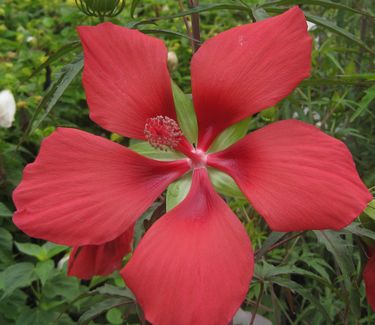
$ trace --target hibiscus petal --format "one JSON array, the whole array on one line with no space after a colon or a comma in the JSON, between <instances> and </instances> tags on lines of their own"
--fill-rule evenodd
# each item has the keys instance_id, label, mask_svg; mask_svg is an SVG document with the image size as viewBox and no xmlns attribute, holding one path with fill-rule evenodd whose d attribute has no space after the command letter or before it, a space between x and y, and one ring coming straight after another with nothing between
<instances>
[{"instance_id":1,"label":"hibiscus petal","mask_svg":"<svg viewBox=\"0 0 375 325\"><path fill-rule=\"evenodd\" d=\"M315 229L340 229L351 223L363 210L371 199L371 195L358 176L351 154L342 142L325 134L315 127L299 121L288 120L274 123L250 134L226 150L208 156L208 164L228 173L237 183L257 211L264 217L273 231L291 231Z\"/></svg>"},{"instance_id":2,"label":"hibiscus petal","mask_svg":"<svg viewBox=\"0 0 375 325\"><path fill-rule=\"evenodd\" d=\"M205 42L194 56L191 63L192 85L193 98L199 125L199 147L204 150L208 148L214 138L222 131L229 126L266 108L274 105L289 94L301 81L309 76L311 60L311 39L308 35L306 21L303 13L297 6L282 14L259 22L236 27L224 32Z\"/></svg>"},{"instance_id":3,"label":"hibiscus petal","mask_svg":"<svg viewBox=\"0 0 375 325\"><path fill-rule=\"evenodd\" d=\"M186 160L163 162L150 159L140 155L120 145L103 138L78 130L61 128L43 141L40 152L35 162L25 167L23 180L14 192L13 197L17 210L13 218L14 223L22 230L31 236L70 246L97 245L111 241L118 237L135 222L138 218L166 188L169 184L190 169Z\"/></svg>"},{"instance_id":4,"label":"hibiscus petal","mask_svg":"<svg viewBox=\"0 0 375 325\"><path fill-rule=\"evenodd\" d=\"M167 116L176 120L170 78L167 67L167 49L162 41L143 34L138 31L125 28L109 23L105 23L95 26L82 26L78 28L84 51L84 63L83 82L90 111L90 118L105 129L133 138L144 139L144 127L147 119L160 115Z\"/></svg>"},{"instance_id":5,"label":"hibiscus petal","mask_svg":"<svg viewBox=\"0 0 375 325\"><path fill-rule=\"evenodd\" d=\"M121 273L126 283L135 294L145 313L146 319L154 325L228 324L244 299L253 273L253 256L250 241L242 225L226 204L213 189L204 169L198 169L194 171L192 187L186 199L179 205L157 221L145 235L130 261Z\"/></svg>"},{"instance_id":6,"label":"hibiscus petal","mask_svg":"<svg viewBox=\"0 0 375 325\"><path fill-rule=\"evenodd\" d=\"M363 275L364 280L366 289L366 294L368 302L372 308L375 313L375 255L373 252L364 270Z\"/></svg>"},{"instance_id":7,"label":"hibiscus petal","mask_svg":"<svg viewBox=\"0 0 375 325\"><path fill-rule=\"evenodd\" d=\"M96 275L100 275L103 276L108 275L122 267L122 261L124 256L130 252L132 248L131 245L133 238L134 228L132 225L130 228L117 238L111 241L101 245L91 245L76 247L72 249L69 259L68 268L68 275L72 276L76 276L81 279L89 279Z\"/></svg>"}]
</instances>

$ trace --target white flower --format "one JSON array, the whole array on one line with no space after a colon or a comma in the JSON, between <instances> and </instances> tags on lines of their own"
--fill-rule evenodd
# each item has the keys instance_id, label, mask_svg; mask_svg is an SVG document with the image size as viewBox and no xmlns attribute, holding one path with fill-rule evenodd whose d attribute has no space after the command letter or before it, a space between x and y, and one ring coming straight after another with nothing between
<instances>
[{"instance_id":1,"label":"white flower","mask_svg":"<svg viewBox=\"0 0 375 325\"><path fill-rule=\"evenodd\" d=\"M318 122L314 125L319 128L323 127L322 126L322 122L318 121L320 122Z\"/></svg>"},{"instance_id":2,"label":"white flower","mask_svg":"<svg viewBox=\"0 0 375 325\"><path fill-rule=\"evenodd\" d=\"M299 115L299 113L295 111L294 113L293 111L292 118L294 119L298 119Z\"/></svg>"},{"instance_id":3,"label":"white flower","mask_svg":"<svg viewBox=\"0 0 375 325\"><path fill-rule=\"evenodd\" d=\"M318 121L322 118L321 117L319 113L315 111L314 112L313 110L312 115L313 120Z\"/></svg>"},{"instance_id":4,"label":"white flower","mask_svg":"<svg viewBox=\"0 0 375 325\"><path fill-rule=\"evenodd\" d=\"M14 97L12 93L8 90L4 90L0 92L0 127L8 128L11 127L12 123L13 123L16 110L16 105Z\"/></svg>"},{"instance_id":5,"label":"white flower","mask_svg":"<svg viewBox=\"0 0 375 325\"><path fill-rule=\"evenodd\" d=\"M304 107L303 112L306 116L309 112L310 110L308 107Z\"/></svg>"},{"instance_id":6,"label":"white flower","mask_svg":"<svg viewBox=\"0 0 375 325\"><path fill-rule=\"evenodd\" d=\"M307 30L310 31L314 31L317 27L317 25L309 21L307 21Z\"/></svg>"},{"instance_id":7,"label":"white flower","mask_svg":"<svg viewBox=\"0 0 375 325\"><path fill-rule=\"evenodd\" d=\"M35 40L35 37L31 36L29 36L26 38L26 42L29 43Z\"/></svg>"}]
</instances>

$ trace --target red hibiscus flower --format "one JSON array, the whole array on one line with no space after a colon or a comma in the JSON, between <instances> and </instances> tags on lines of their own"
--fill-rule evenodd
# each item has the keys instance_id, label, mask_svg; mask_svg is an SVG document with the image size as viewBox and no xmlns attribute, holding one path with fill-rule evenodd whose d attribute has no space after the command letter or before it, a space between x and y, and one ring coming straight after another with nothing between
<instances>
[{"instance_id":1,"label":"red hibiscus flower","mask_svg":"<svg viewBox=\"0 0 375 325\"><path fill-rule=\"evenodd\" d=\"M181 203L156 222L146 234L121 274L143 308L147 319L155 325L228 324L245 297L253 271L253 259L250 241L242 225L221 197L213 190L206 167L216 168L229 174L236 182L245 195L274 231L296 231L312 229L339 229L351 223L365 207L371 196L358 176L351 155L343 143L304 123L292 120L280 121L253 132L223 151L208 154L211 143L223 130L237 122L275 104L290 93L310 72L311 43L303 13L297 6L283 14L260 22L230 29L205 42L191 60L192 93L199 129L198 141L195 147L187 141L177 124L170 79L166 65L167 50L161 41L136 31L106 23L93 27L79 27L79 33L83 44L85 64L83 82L92 119L105 129L133 138L147 140L154 146L162 149L171 148L183 153L185 158L173 161L152 160L108 140L74 129L59 129L44 141L36 161L25 168L23 180L13 195L17 210L13 220L18 227L31 236L74 247L68 273L84 278L97 274L106 274L121 266L122 257L129 251L133 224L171 182L192 170L192 183L189 194Z\"/></svg>"}]
</instances>

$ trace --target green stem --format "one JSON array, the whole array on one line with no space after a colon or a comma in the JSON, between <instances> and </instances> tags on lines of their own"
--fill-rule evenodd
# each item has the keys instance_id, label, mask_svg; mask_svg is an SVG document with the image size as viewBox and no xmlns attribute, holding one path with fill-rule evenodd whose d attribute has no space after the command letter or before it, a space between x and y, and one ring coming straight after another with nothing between
<instances>
[{"instance_id":1,"label":"green stem","mask_svg":"<svg viewBox=\"0 0 375 325\"><path fill-rule=\"evenodd\" d=\"M260 292L257 300L256 303L254 311L252 312L252 316L249 325L253 325L256 317L257 311L261 302L262 298L263 298L264 290L264 282L260 282Z\"/></svg>"}]
</instances>

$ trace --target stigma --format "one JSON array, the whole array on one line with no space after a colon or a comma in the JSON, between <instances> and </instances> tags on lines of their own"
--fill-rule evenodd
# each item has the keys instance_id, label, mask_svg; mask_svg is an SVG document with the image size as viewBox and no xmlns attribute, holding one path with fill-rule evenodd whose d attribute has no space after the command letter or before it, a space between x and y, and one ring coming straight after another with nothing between
<instances>
[{"instance_id":1,"label":"stigma","mask_svg":"<svg viewBox=\"0 0 375 325\"><path fill-rule=\"evenodd\" d=\"M177 122L174 120L166 116L159 115L155 117L147 119L144 130L145 137L152 147L164 151L172 150L176 149L182 138L183 134Z\"/></svg>"}]
</instances>

